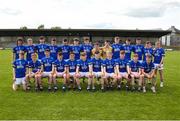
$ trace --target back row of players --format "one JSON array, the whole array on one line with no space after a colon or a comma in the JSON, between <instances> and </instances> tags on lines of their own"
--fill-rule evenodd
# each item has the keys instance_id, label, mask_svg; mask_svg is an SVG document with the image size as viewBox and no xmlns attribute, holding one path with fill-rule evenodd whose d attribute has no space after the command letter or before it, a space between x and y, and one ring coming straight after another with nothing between
<instances>
[{"instance_id":1,"label":"back row of players","mask_svg":"<svg viewBox=\"0 0 180 121\"><path fill-rule=\"evenodd\" d=\"M56 43L56 38L51 38L51 45L45 44L45 37L41 36L39 39L40 44L34 45L33 41L30 37L27 41L27 46L23 46L23 39L18 37L17 42L17 46L13 50L13 60L14 58L13 67L13 89L17 91L18 85L23 85L24 90L30 90L30 79L33 78L35 79L35 90L43 90L42 82L41 78L48 77L48 89L50 92L53 88L55 92L58 88L57 81L57 77L63 78L63 83L62 88L64 91L68 88L72 87L75 89L81 90L80 78L88 78L88 83L87 90L95 90L95 78L100 81L102 91L115 88L119 89L123 88L122 87L121 83L123 79L127 80L126 87L127 90L135 90L135 84L138 83L138 91L146 92L146 77L152 84L152 91L156 93L156 78L157 70L159 70L161 83L160 82L160 86L163 87L163 64L165 53L159 41L156 42L154 50L152 47L151 42L146 42L145 47L141 44L141 39L136 39L136 45L130 45L131 41L127 39L125 44L120 44L120 37L114 37L114 44L111 45L109 41L105 41L104 46L100 47L98 42L94 43L94 47L90 42L89 37L83 37L84 43L80 45L79 40L75 38L72 45L69 45L68 40L64 38L62 45L58 46ZM134 52L133 56L130 55Z\"/></svg>"}]
</instances>

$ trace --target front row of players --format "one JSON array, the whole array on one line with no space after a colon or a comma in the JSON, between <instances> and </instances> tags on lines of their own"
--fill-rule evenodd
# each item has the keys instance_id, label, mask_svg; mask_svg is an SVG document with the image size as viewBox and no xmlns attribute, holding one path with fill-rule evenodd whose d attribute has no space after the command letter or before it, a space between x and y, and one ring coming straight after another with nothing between
<instances>
[{"instance_id":1,"label":"front row of players","mask_svg":"<svg viewBox=\"0 0 180 121\"><path fill-rule=\"evenodd\" d=\"M146 60L142 64L138 60L138 54L134 54L132 60L128 62L125 58L125 52L123 51L120 52L120 58L116 60L112 59L112 53L107 51L107 57L104 61L100 57L100 53L95 51L95 57L89 60L88 60L85 52L81 52L81 59L76 61L75 58L75 54L71 51L69 60L63 60L63 56L61 52L58 52L58 59L54 61L50 56L50 50L46 48L45 53L45 57L41 60L37 60L37 54L35 53L32 54L32 61L28 62L24 59L24 53L22 52L19 53L19 58L13 62L13 81L14 79L13 88L15 90L17 90L18 86L22 84L24 90L30 90L30 79L34 77L35 83L35 90L43 90L42 82L42 78L48 78L48 90L51 91L52 89L57 92L58 88L57 83L57 78L63 78L63 82L62 89L64 91L71 88L81 90L81 78L87 78L88 82L87 91L91 90L96 91L95 84L95 80L98 80L101 86L101 90L104 91L109 89L113 89L117 88L119 91L122 87L122 81L125 80L127 81L126 85L126 89L134 91L136 86L138 91L146 92L146 84L147 80L151 81L152 87L151 89L155 94L156 90L155 88L156 84L156 70L152 61L152 55L146 55Z\"/></svg>"}]
</instances>

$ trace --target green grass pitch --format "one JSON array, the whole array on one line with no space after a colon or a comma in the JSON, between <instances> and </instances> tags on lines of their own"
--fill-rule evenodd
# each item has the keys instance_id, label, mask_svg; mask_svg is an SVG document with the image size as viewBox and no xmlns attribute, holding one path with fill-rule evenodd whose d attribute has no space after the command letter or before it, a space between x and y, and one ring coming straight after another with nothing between
<instances>
[{"instance_id":1,"label":"green grass pitch","mask_svg":"<svg viewBox=\"0 0 180 121\"><path fill-rule=\"evenodd\" d=\"M94 93L88 92L84 89L82 92L70 91L64 93L60 91L54 93L50 93L46 91L38 93L33 90L29 92L25 92L21 90L14 92L11 87L12 87L12 68L11 63L12 55L10 50L0 50L0 119L50 119L75 119L73 120L84 119L88 120L107 119L109 120L114 119L153 119L155 120L160 119L164 120L173 119L180 119L180 51L167 52L165 60L165 67L164 71L165 79L164 87L162 88L159 87L159 79L157 79L158 83L157 93L153 94L148 88L148 92L144 94L136 92L116 91L111 91L103 93L99 91Z\"/></svg>"}]
</instances>

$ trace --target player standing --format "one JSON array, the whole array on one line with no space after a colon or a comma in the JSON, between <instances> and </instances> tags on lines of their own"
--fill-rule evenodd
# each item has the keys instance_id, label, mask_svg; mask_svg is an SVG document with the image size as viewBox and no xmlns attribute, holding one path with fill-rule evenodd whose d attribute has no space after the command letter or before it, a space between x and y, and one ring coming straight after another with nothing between
<instances>
[{"instance_id":1,"label":"player standing","mask_svg":"<svg viewBox=\"0 0 180 121\"><path fill-rule=\"evenodd\" d=\"M158 69L160 75L160 79L161 83L160 82L160 87L163 87L164 78L163 77L163 65L164 61L165 53L164 49L161 47L161 43L158 41L157 40L155 47L155 49L153 53L154 57L154 61L153 61L155 65L156 70L156 74Z\"/></svg>"}]
</instances>

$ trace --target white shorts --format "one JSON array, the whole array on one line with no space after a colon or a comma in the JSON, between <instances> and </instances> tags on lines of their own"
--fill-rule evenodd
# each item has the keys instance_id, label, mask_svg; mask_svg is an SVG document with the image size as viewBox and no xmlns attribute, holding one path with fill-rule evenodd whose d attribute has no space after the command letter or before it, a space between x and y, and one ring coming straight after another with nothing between
<instances>
[{"instance_id":1,"label":"white shorts","mask_svg":"<svg viewBox=\"0 0 180 121\"><path fill-rule=\"evenodd\" d=\"M135 77L139 77L139 75L140 77L139 72L131 72L131 74Z\"/></svg>"},{"instance_id":2,"label":"white shorts","mask_svg":"<svg viewBox=\"0 0 180 121\"><path fill-rule=\"evenodd\" d=\"M97 79L97 77L101 77L102 73L103 72L93 72L93 74Z\"/></svg>"},{"instance_id":3,"label":"white shorts","mask_svg":"<svg viewBox=\"0 0 180 121\"><path fill-rule=\"evenodd\" d=\"M16 78L15 83L17 85L19 85L24 84L22 85L26 84L25 79L25 77L21 77L23 78Z\"/></svg>"},{"instance_id":4,"label":"white shorts","mask_svg":"<svg viewBox=\"0 0 180 121\"><path fill-rule=\"evenodd\" d=\"M77 72L70 72L69 75L70 77L74 77L76 73Z\"/></svg>"},{"instance_id":5,"label":"white shorts","mask_svg":"<svg viewBox=\"0 0 180 121\"><path fill-rule=\"evenodd\" d=\"M127 72L120 72L120 76L124 77L122 78L127 78L128 74Z\"/></svg>"},{"instance_id":6,"label":"white shorts","mask_svg":"<svg viewBox=\"0 0 180 121\"><path fill-rule=\"evenodd\" d=\"M64 75L65 74L61 72L57 72L56 75L58 77L63 77Z\"/></svg>"},{"instance_id":7,"label":"white shorts","mask_svg":"<svg viewBox=\"0 0 180 121\"><path fill-rule=\"evenodd\" d=\"M114 77L114 73L106 73L106 78L110 78L109 77L113 78Z\"/></svg>"},{"instance_id":8,"label":"white shorts","mask_svg":"<svg viewBox=\"0 0 180 121\"><path fill-rule=\"evenodd\" d=\"M155 67L155 69L159 70L163 70L163 64L161 64L160 68L159 65L160 64L154 63Z\"/></svg>"},{"instance_id":9,"label":"white shorts","mask_svg":"<svg viewBox=\"0 0 180 121\"><path fill-rule=\"evenodd\" d=\"M52 73L50 72L43 72L42 75L42 77L50 77L48 76Z\"/></svg>"},{"instance_id":10,"label":"white shorts","mask_svg":"<svg viewBox=\"0 0 180 121\"><path fill-rule=\"evenodd\" d=\"M79 75L80 73L80 77L88 77L89 72L80 72Z\"/></svg>"}]
</instances>

